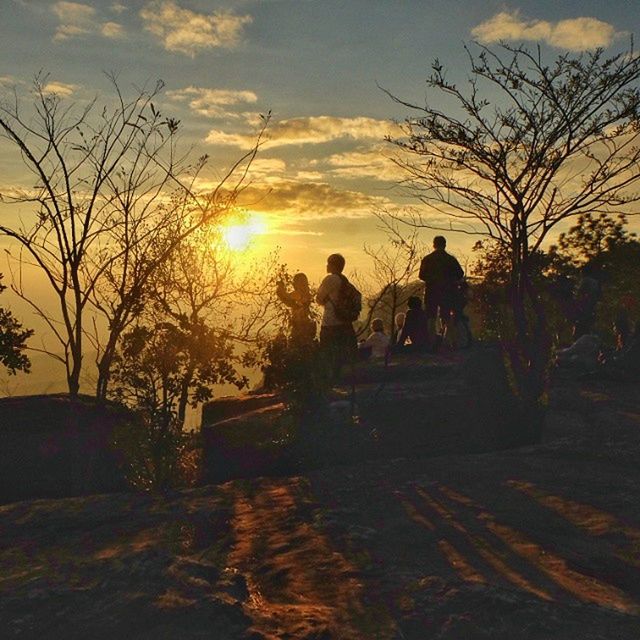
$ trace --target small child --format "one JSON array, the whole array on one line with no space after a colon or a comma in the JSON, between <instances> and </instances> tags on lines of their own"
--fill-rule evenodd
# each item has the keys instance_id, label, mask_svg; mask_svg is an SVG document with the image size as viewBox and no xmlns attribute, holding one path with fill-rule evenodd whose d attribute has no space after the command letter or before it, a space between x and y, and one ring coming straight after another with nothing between
<instances>
[{"instance_id":1,"label":"small child","mask_svg":"<svg viewBox=\"0 0 640 640\"><path fill-rule=\"evenodd\" d=\"M384 324L381 318L374 318L371 324L372 332L365 341L360 342L359 347L361 353L367 357L365 352L370 351L370 357L374 359L382 359L386 357L390 342L390 338L384 332Z\"/></svg>"}]
</instances>

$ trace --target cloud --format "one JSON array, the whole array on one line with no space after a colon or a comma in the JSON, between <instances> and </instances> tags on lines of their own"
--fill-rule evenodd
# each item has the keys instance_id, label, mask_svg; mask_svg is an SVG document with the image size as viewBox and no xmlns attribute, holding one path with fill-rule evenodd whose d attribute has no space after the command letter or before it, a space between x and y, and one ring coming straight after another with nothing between
<instances>
[{"instance_id":1,"label":"cloud","mask_svg":"<svg viewBox=\"0 0 640 640\"><path fill-rule=\"evenodd\" d=\"M325 179L325 175L323 173L315 171L298 171L296 174L296 178L301 181L317 182Z\"/></svg>"},{"instance_id":2,"label":"cloud","mask_svg":"<svg viewBox=\"0 0 640 640\"><path fill-rule=\"evenodd\" d=\"M266 139L270 146L276 146L310 144L319 144L343 138L349 138L357 140L372 139L382 140L391 130L394 125L389 122L366 117L346 118L327 116L313 116L288 119L277 122L267 128ZM251 148L255 142L255 136L244 134L231 134L216 130L211 130L205 141L214 144Z\"/></svg>"},{"instance_id":3,"label":"cloud","mask_svg":"<svg viewBox=\"0 0 640 640\"><path fill-rule=\"evenodd\" d=\"M167 92L167 96L173 100L182 101L188 101L191 109L197 113L209 117L239 117L239 115L229 111L228 107L234 106L240 104L249 104L257 102L257 97L254 92L246 90L229 90L204 88L191 86L184 89Z\"/></svg>"},{"instance_id":4,"label":"cloud","mask_svg":"<svg viewBox=\"0 0 640 640\"><path fill-rule=\"evenodd\" d=\"M1 75L0 78L0 87L4 88L7 87L14 87L18 82L16 78L14 76L10 75Z\"/></svg>"},{"instance_id":5,"label":"cloud","mask_svg":"<svg viewBox=\"0 0 640 640\"><path fill-rule=\"evenodd\" d=\"M78 85L65 83L61 82L53 81L47 83L43 88L43 93L50 94L55 94L59 96L64 98L68 97L73 94L76 89L78 89Z\"/></svg>"},{"instance_id":6,"label":"cloud","mask_svg":"<svg viewBox=\"0 0 640 640\"><path fill-rule=\"evenodd\" d=\"M383 181L396 181L405 177L405 173L397 166L380 146L369 149L330 155L327 161L328 165L332 167L331 174L346 178L371 178Z\"/></svg>"},{"instance_id":7,"label":"cloud","mask_svg":"<svg viewBox=\"0 0 640 640\"><path fill-rule=\"evenodd\" d=\"M59 23L53 37L54 42L62 42L75 38L93 35L99 35L111 39L123 37L124 33L121 25L113 21L102 22L96 16L96 11L94 7L84 4L73 2L60 1L52 4L52 11L57 16Z\"/></svg>"},{"instance_id":8,"label":"cloud","mask_svg":"<svg viewBox=\"0 0 640 640\"><path fill-rule=\"evenodd\" d=\"M612 25L592 17L581 17L553 22L548 21L522 18L518 11L509 12L503 11L472 29L472 34L480 43L491 43L501 41L526 40L546 42L550 46L576 51L609 46L618 35Z\"/></svg>"},{"instance_id":9,"label":"cloud","mask_svg":"<svg viewBox=\"0 0 640 640\"><path fill-rule=\"evenodd\" d=\"M252 17L248 15L239 16L228 12L218 12L208 15L181 8L177 3L171 0L153 0L145 5L139 13L143 20L145 29L160 39L166 50L183 53L192 57L204 50L218 48L232 48L238 44L243 33L244 26L252 22Z\"/></svg>"},{"instance_id":10,"label":"cloud","mask_svg":"<svg viewBox=\"0 0 640 640\"><path fill-rule=\"evenodd\" d=\"M388 202L386 198L376 197L357 191L338 189L329 184L320 182L303 182L291 179L283 179L272 184L249 185L241 194L239 205L258 211L296 217L326 217L341 216L356 217L369 215L372 209Z\"/></svg>"},{"instance_id":11,"label":"cloud","mask_svg":"<svg viewBox=\"0 0 640 640\"><path fill-rule=\"evenodd\" d=\"M95 9L88 5L72 2L61 1L53 4L52 9L53 13L59 18L59 24L53 38L54 41L62 41L91 33L94 29L94 25Z\"/></svg>"},{"instance_id":12,"label":"cloud","mask_svg":"<svg viewBox=\"0 0 640 640\"><path fill-rule=\"evenodd\" d=\"M103 36L110 39L118 39L124 37L124 32L123 27L119 23L113 22L106 22L101 25L100 31Z\"/></svg>"}]
</instances>

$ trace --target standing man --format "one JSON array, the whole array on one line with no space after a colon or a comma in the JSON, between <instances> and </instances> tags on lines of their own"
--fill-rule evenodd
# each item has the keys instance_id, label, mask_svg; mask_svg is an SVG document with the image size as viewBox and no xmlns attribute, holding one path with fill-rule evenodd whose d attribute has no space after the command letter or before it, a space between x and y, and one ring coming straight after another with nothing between
<instances>
[{"instance_id":1,"label":"standing man","mask_svg":"<svg viewBox=\"0 0 640 640\"><path fill-rule=\"evenodd\" d=\"M359 296L357 291L342 274L345 264L345 258L339 254L331 254L327 260L327 274L319 286L316 297L316 302L324 308L321 325L320 338L320 343L323 350L327 355L334 380L338 379L343 365L354 357L357 351L357 341L352 322L349 318L349 297L353 291ZM355 306L360 303L353 302Z\"/></svg>"},{"instance_id":2,"label":"standing man","mask_svg":"<svg viewBox=\"0 0 640 640\"><path fill-rule=\"evenodd\" d=\"M425 310L427 318L429 339L433 341L436 331L436 319L439 313L441 321L445 324L449 342L456 339L452 334L453 326L451 320L456 307L457 288L465 273L456 258L446 252L446 239L442 236L436 236L433 241L433 251L422 259L419 274L419 278L425 282Z\"/></svg>"}]
</instances>

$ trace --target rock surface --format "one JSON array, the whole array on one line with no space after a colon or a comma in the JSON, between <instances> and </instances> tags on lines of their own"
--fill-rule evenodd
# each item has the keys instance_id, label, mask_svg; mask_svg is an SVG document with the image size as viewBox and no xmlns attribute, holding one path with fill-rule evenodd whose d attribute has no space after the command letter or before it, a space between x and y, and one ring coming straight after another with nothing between
<instances>
[{"instance_id":1,"label":"rock surface","mask_svg":"<svg viewBox=\"0 0 640 640\"><path fill-rule=\"evenodd\" d=\"M78 496L127 489L123 466L124 456L113 447L113 436L115 427L132 418L131 414L123 407L110 403L99 406L92 397L80 396L74 401L64 394L2 398L0 402L0 503L30 498Z\"/></svg>"},{"instance_id":2,"label":"rock surface","mask_svg":"<svg viewBox=\"0 0 640 640\"><path fill-rule=\"evenodd\" d=\"M536 437L520 427L524 422L508 388L501 352L496 346L487 345L464 351L438 356L413 355L392 360L388 366L374 362L363 363L345 377L341 393L336 392L329 420L312 427L302 438L294 432L284 413L284 406L277 396L262 395L216 400L205 406L203 413L204 472L207 483L259 475L286 476L325 466L401 456L418 457L454 452L493 450L533 441ZM355 420L349 424L352 402Z\"/></svg>"},{"instance_id":3,"label":"rock surface","mask_svg":"<svg viewBox=\"0 0 640 640\"><path fill-rule=\"evenodd\" d=\"M636 640L640 635L640 393L639 384L556 382L543 444L505 451L372 461L316 470L299 477L244 480L182 492L162 498L127 494L25 502L0 507L0 626L3 638L116 638L317 639L572 640Z\"/></svg>"}]
</instances>

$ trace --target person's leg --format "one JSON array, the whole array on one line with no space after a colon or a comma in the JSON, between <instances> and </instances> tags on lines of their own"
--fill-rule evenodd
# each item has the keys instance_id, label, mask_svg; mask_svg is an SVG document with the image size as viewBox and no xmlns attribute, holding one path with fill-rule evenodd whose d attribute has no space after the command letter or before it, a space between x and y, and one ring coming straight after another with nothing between
<instances>
[{"instance_id":1,"label":"person's leg","mask_svg":"<svg viewBox=\"0 0 640 640\"><path fill-rule=\"evenodd\" d=\"M322 326L320 333L320 343L322 355L328 369L331 373L333 381L336 379L336 368L338 368L338 374L339 372L339 368L337 364L337 356L335 327L327 326Z\"/></svg>"},{"instance_id":2,"label":"person's leg","mask_svg":"<svg viewBox=\"0 0 640 640\"><path fill-rule=\"evenodd\" d=\"M434 291L430 293L425 293L425 310L427 321L427 342L430 347L435 345L437 336L436 323L438 312L438 298Z\"/></svg>"},{"instance_id":3,"label":"person's leg","mask_svg":"<svg viewBox=\"0 0 640 640\"><path fill-rule=\"evenodd\" d=\"M457 342L457 317L450 305L443 303L440 307L441 321L442 321L445 338L445 342L446 346L452 349L456 348Z\"/></svg>"},{"instance_id":4,"label":"person's leg","mask_svg":"<svg viewBox=\"0 0 640 640\"><path fill-rule=\"evenodd\" d=\"M357 340L352 324L346 324L336 327L336 333L334 342L335 350L335 362L336 368L335 370L336 378L339 378L343 367L348 364L353 365L357 358Z\"/></svg>"}]
</instances>

